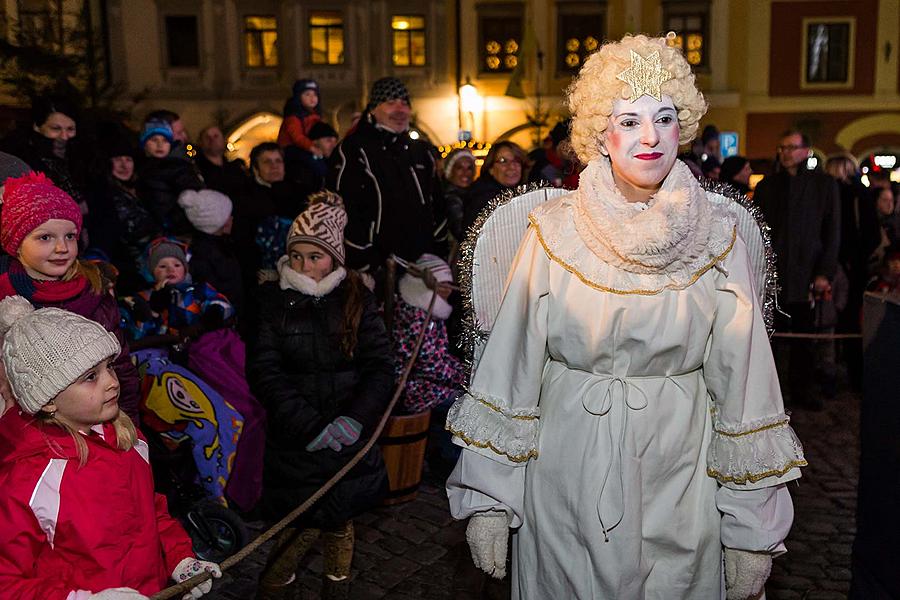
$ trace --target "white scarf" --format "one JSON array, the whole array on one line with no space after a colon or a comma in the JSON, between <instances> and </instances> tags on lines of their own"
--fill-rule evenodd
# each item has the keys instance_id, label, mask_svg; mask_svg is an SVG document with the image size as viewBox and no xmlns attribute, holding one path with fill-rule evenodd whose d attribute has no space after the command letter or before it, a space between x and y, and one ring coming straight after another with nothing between
<instances>
[{"instance_id":1,"label":"white scarf","mask_svg":"<svg viewBox=\"0 0 900 600\"><path fill-rule=\"evenodd\" d=\"M652 196L647 204L627 201L615 185L609 158L601 156L590 163L581 175L579 188L576 192L574 217L576 229L582 240L597 257L613 267L637 274L653 274L677 272L694 263L698 257L706 256L709 246L712 211L706 194L686 165L677 160L658 192Z\"/></svg>"},{"instance_id":2,"label":"white scarf","mask_svg":"<svg viewBox=\"0 0 900 600\"><path fill-rule=\"evenodd\" d=\"M279 285L282 290L292 290L315 297L322 297L332 292L346 277L346 271L344 267L339 267L326 276L318 282L309 277L294 270L290 267L288 256L282 256L277 263L277 269L279 273Z\"/></svg>"}]
</instances>

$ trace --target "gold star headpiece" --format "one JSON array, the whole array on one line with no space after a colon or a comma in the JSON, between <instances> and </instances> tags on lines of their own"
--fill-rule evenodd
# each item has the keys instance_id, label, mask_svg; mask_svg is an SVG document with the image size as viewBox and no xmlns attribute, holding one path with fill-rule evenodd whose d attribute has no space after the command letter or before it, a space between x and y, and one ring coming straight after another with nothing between
<instances>
[{"instance_id":1,"label":"gold star headpiece","mask_svg":"<svg viewBox=\"0 0 900 600\"><path fill-rule=\"evenodd\" d=\"M631 49L631 66L616 76L616 78L630 85L632 89L632 94L629 101L634 102L643 95L648 95L661 102L661 84L673 78L672 74L661 67L659 50L652 52L646 59Z\"/></svg>"}]
</instances>

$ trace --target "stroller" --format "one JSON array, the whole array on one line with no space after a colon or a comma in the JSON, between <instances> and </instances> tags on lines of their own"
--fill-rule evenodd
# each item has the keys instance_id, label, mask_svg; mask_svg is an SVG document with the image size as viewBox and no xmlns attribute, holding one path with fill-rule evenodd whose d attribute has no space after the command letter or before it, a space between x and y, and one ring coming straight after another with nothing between
<instances>
[{"instance_id":1,"label":"stroller","mask_svg":"<svg viewBox=\"0 0 900 600\"><path fill-rule=\"evenodd\" d=\"M251 424L248 444L243 444L244 454L253 455L262 442L261 431L254 431L254 423L259 424L258 403L241 407L249 420L197 374L183 366L189 360L181 343L160 347L138 342L134 354L142 381L142 429L148 441L157 490L167 496L172 514L181 520L194 542L195 552L204 559L219 562L244 546L249 539L246 527L233 505L249 511L258 497L253 472L259 470L251 460L237 461L238 447L247 432L245 424Z\"/></svg>"}]
</instances>

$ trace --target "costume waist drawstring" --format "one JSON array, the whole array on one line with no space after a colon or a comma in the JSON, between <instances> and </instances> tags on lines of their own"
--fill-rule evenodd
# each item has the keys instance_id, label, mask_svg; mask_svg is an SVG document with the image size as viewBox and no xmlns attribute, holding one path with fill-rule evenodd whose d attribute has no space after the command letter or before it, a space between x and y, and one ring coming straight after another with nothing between
<instances>
[{"instance_id":1,"label":"costume waist drawstring","mask_svg":"<svg viewBox=\"0 0 900 600\"><path fill-rule=\"evenodd\" d=\"M648 406L648 397L642 389L633 382L651 379L670 379L698 372L699 368L687 372L657 377L627 377L608 374L590 374L596 381L589 385L582 396L582 405L586 412L598 417L605 417L606 427L611 455L606 462L597 501L597 511L605 542L609 542L609 533L622 522L624 515L624 476L622 466L626 432L629 412L643 410ZM617 480L617 497L611 499L612 516L604 512L604 497L610 478ZM607 386L605 392L595 389L603 385ZM600 401L598 406L597 397Z\"/></svg>"}]
</instances>

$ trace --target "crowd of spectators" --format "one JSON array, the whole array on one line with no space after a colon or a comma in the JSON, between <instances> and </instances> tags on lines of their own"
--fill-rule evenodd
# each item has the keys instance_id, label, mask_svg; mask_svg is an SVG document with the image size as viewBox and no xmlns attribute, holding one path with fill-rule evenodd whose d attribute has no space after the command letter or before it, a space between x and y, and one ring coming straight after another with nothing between
<instances>
[{"instance_id":1,"label":"crowd of spectators","mask_svg":"<svg viewBox=\"0 0 900 600\"><path fill-rule=\"evenodd\" d=\"M457 343L460 299L453 278L456 247L491 199L531 183L576 189L580 167L569 145L569 120L560 120L530 153L509 139L495 142L483 157L463 145L442 156L428 142L410 136L413 100L402 80L387 76L374 82L364 110L343 137L323 117L321 89L311 78L298 80L284 106L284 118L276 140L260 143L249 153L249 164L228 158L223 128L211 124L200 131L190 152L188 131L177 113L160 109L147 115L136 133L121 124L107 126L93 144L81 143L79 110L64 98L43 97L33 100L30 127L17 129L0 141L0 195L6 180L39 171L74 202L70 221L78 223L79 264L92 264L91 297L108 309L117 298L119 310L104 310L104 326L132 343L174 335L183 340L199 340L208 332L228 330L241 356L230 363L241 379L248 358L251 389L267 391L263 403L273 417L285 409L275 401L300 392L279 377L284 360L303 358L305 366L288 368L283 375L308 382L320 394L321 375L309 365L329 352L333 359L321 368L378 372L379 386L370 408L384 400L390 370L396 379L406 363L418 332L427 328L426 343L405 390L402 405L410 414L430 410L444 415L466 383ZM758 206L769 225L779 273L780 330L802 333L859 332L863 292L900 293L900 215L895 184L873 173L865 186L857 159L846 152L829 157L825 164L810 170L810 140L802 131L786 131L778 142L772 171L751 190L752 163L744 156L721 157L720 132L710 124L680 157L698 178L722 182ZM789 403L816 407L835 390L835 365L841 349L828 341L787 343L777 352ZM305 450L353 444L376 417L339 416L319 433L318 426L301 435L319 434ZM130 414L139 422L137 388L126 344L120 377ZM352 545L352 526L341 511L341 522L327 523L330 532ZM392 365L358 366L388 348L388 333L393 339ZM442 438L435 458L443 470L452 465L456 454ZM311 321L294 310L294 305L327 309L326 321ZM381 305L391 308L392 331L383 330L372 321ZM280 424L281 443L293 453L295 431L288 420ZM289 403L318 418L310 404L324 400L292 396ZM845 352L852 381L860 382L858 352ZM0 257L13 278L20 260L29 274L26 256ZM439 294L431 324L424 323L432 292ZM3 206L0 221L6 228L16 206ZM343 375L334 373L330 389L344 385ZM390 277L390 262L399 265L400 277ZM242 341L260 354L250 359ZM284 573L272 571L275 589ZM280 328L264 320L276 314ZM328 264L319 274L311 264ZM321 330L321 341L306 335ZM370 493L382 485L372 479Z\"/></svg>"}]
</instances>

